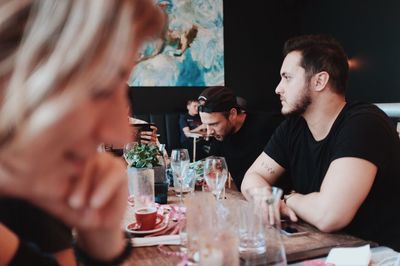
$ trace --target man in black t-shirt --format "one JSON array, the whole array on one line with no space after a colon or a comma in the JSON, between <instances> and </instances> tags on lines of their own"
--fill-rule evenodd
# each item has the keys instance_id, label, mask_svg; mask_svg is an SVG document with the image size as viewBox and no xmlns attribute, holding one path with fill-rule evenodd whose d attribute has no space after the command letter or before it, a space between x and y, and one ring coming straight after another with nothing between
<instances>
[{"instance_id":1,"label":"man in black t-shirt","mask_svg":"<svg viewBox=\"0 0 400 266\"><path fill-rule=\"evenodd\" d=\"M180 140L182 144L183 143L188 140L188 135L193 132L197 133L205 129L206 128L202 125L200 117L198 113L198 101L192 99L187 101L187 108L188 112L184 114L181 114L179 118L179 124L181 131L181 136Z\"/></svg>"},{"instance_id":2,"label":"man in black t-shirt","mask_svg":"<svg viewBox=\"0 0 400 266\"><path fill-rule=\"evenodd\" d=\"M207 133L215 138L211 144L211 149L210 154L217 155L225 157L229 171L238 189L240 188L244 175L253 162L262 151L268 141L274 130L281 121L281 117L278 113L277 115L262 113L257 114L245 112L237 103L236 98L232 91L224 87L210 87L203 91L199 97L200 104L199 106L200 116L203 123L207 128Z\"/></svg>"},{"instance_id":3,"label":"man in black t-shirt","mask_svg":"<svg viewBox=\"0 0 400 266\"><path fill-rule=\"evenodd\" d=\"M187 108L188 112L180 115L179 120L179 124L181 132L180 133L180 140L182 147L188 149L191 161L193 160L192 155L193 157L193 139L190 135L190 133L200 133L205 130L205 126L202 125L200 117L198 113L198 100L192 99L187 101ZM203 158L207 156L209 151L208 143L205 139L201 138L196 138L196 159L198 160Z\"/></svg>"},{"instance_id":4,"label":"man in black t-shirt","mask_svg":"<svg viewBox=\"0 0 400 266\"><path fill-rule=\"evenodd\" d=\"M332 38L325 36L300 36L286 42L284 50L285 58L281 68L281 80L276 89L276 93L280 96L283 114L289 118L278 127L265 149L247 172L242 184L242 191L246 192L248 188L274 184L285 171L290 173L293 192L285 196L281 204L281 212L295 221L299 218L326 232L342 230L359 237L400 250L400 214L397 210L400 199L400 195L397 190L400 186L400 141L393 125L388 117L374 105L359 103L346 103L344 95L348 73L347 58L341 46Z\"/></svg>"}]
</instances>

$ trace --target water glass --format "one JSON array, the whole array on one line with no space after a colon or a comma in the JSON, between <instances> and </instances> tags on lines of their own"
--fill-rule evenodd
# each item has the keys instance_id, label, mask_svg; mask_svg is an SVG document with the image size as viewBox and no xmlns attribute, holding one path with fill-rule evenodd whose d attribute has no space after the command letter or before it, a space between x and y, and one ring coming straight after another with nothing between
<instances>
[{"instance_id":1,"label":"water glass","mask_svg":"<svg viewBox=\"0 0 400 266\"><path fill-rule=\"evenodd\" d=\"M264 229L266 252L265 256L261 257L258 257L257 263L259 263L261 258L262 265L273 265L275 266L286 265L286 258L284 246L281 237L280 228L281 230L280 209L280 199L282 195L282 190L276 187L266 187L257 187L247 190L247 194L251 197L250 203L251 202L253 210L257 212L261 218L261 221Z\"/></svg>"},{"instance_id":2,"label":"water glass","mask_svg":"<svg viewBox=\"0 0 400 266\"><path fill-rule=\"evenodd\" d=\"M128 165L129 165L132 163L132 159L130 154L129 156L129 151L133 149L137 144L138 146L138 143L136 142L130 142L132 143L128 143L124 145L123 152L123 156Z\"/></svg>"},{"instance_id":3,"label":"water glass","mask_svg":"<svg viewBox=\"0 0 400 266\"><path fill-rule=\"evenodd\" d=\"M221 230L223 231L212 232L208 232L202 235L199 239L199 266L207 266L211 265L216 266L239 266L239 258L237 250L238 246L238 239L234 232L229 230Z\"/></svg>"},{"instance_id":4,"label":"water glass","mask_svg":"<svg viewBox=\"0 0 400 266\"><path fill-rule=\"evenodd\" d=\"M212 192L218 201L221 197L221 193L225 186L226 181L228 176L228 170L226 162L224 157L211 156L206 159L204 166L204 177L206 181L207 185Z\"/></svg>"},{"instance_id":5,"label":"water glass","mask_svg":"<svg viewBox=\"0 0 400 266\"><path fill-rule=\"evenodd\" d=\"M176 178L179 182L180 195L183 196L183 190L184 178L189 168L190 160L189 154L187 149L175 149L171 151L170 164L174 175L174 179Z\"/></svg>"},{"instance_id":6,"label":"water glass","mask_svg":"<svg viewBox=\"0 0 400 266\"><path fill-rule=\"evenodd\" d=\"M199 263L199 240L200 236L204 235L214 229L216 212L215 211L215 201L212 195L208 193L199 192L191 194L187 197L185 197L186 215L186 225L184 229L180 233L181 240L183 244L186 249L186 254L188 255L190 262L195 263ZM182 241L184 238L184 232L186 232L186 237L187 241Z\"/></svg>"},{"instance_id":7,"label":"water glass","mask_svg":"<svg viewBox=\"0 0 400 266\"><path fill-rule=\"evenodd\" d=\"M239 238L239 251L242 255L255 254L261 254L265 253L266 249L265 236L265 229L262 222L262 218L259 211L255 207L251 202L243 201L239 201L237 206L238 210L238 226L237 231Z\"/></svg>"},{"instance_id":8,"label":"water glass","mask_svg":"<svg viewBox=\"0 0 400 266\"><path fill-rule=\"evenodd\" d=\"M400 138L400 122L397 122L397 126L396 129L399 136Z\"/></svg>"},{"instance_id":9,"label":"water glass","mask_svg":"<svg viewBox=\"0 0 400 266\"><path fill-rule=\"evenodd\" d=\"M196 181L196 174L194 170L192 169L187 169L186 173L184 174L183 178L178 178L177 175L174 175L173 182L174 188L177 196L180 196L181 190L183 195L194 192Z\"/></svg>"},{"instance_id":10,"label":"water glass","mask_svg":"<svg viewBox=\"0 0 400 266\"><path fill-rule=\"evenodd\" d=\"M134 196L134 208L139 209L145 207L153 206L155 201L154 184L154 170L150 168L136 168L128 166L128 184L129 196Z\"/></svg>"}]
</instances>

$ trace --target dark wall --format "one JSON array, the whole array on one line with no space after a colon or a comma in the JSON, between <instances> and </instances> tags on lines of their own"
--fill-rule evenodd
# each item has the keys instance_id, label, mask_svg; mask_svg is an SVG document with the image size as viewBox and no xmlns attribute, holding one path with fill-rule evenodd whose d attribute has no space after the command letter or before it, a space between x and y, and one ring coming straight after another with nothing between
<instances>
[{"instance_id":1,"label":"dark wall","mask_svg":"<svg viewBox=\"0 0 400 266\"><path fill-rule=\"evenodd\" d=\"M233 89L236 94L247 99L249 108L257 110L278 110L280 106L279 100L274 91L279 79L279 71L282 61L281 51L284 41L290 37L304 33L328 33L337 38L343 45L350 58L358 59L362 64L359 69L351 72L347 96L349 100L359 99L371 102L400 102L400 68L397 63L400 59L400 1L394 0L383 0L378 2L371 0L357 0L353 1L339 0L331 1L309 0L277 0L244 2L239 0L224 0L224 34L225 56L225 79L226 85ZM130 89L134 113L154 113L184 111L186 100L192 98L197 98L203 88L174 88L149 87Z\"/></svg>"},{"instance_id":2,"label":"dark wall","mask_svg":"<svg viewBox=\"0 0 400 266\"><path fill-rule=\"evenodd\" d=\"M225 56L226 84L238 94L248 100L249 108L259 110L280 110L280 104L279 99L274 91L280 79L279 74L280 67L282 60L282 47L285 40L290 36L300 31L301 12L301 8L296 1L275 0L269 1L251 1L250 4L243 4L243 1L228 1L225 1Z\"/></svg>"},{"instance_id":3,"label":"dark wall","mask_svg":"<svg viewBox=\"0 0 400 266\"><path fill-rule=\"evenodd\" d=\"M196 99L203 89L204 88L198 88L162 87L144 87L142 88L129 88L129 95L131 100L133 113L139 114L150 113L178 112L182 112L186 111L186 101L189 99Z\"/></svg>"},{"instance_id":4,"label":"dark wall","mask_svg":"<svg viewBox=\"0 0 400 266\"><path fill-rule=\"evenodd\" d=\"M381 1L369 0L348 1L344 0L326 1L308 0L304 10L303 29L303 33L329 33L339 40L343 45L346 52L350 58L359 60L361 64L358 70L351 71L348 85L347 96L348 100L362 100L370 102L400 102L400 69L399 65L400 57L400 1L396 0L385 0Z\"/></svg>"}]
</instances>

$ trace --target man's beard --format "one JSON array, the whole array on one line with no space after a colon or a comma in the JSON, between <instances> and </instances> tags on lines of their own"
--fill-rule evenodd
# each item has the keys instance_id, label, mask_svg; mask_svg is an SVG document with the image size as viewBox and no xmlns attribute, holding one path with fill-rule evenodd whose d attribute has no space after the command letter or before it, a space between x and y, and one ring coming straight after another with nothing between
<instances>
[{"instance_id":1,"label":"man's beard","mask_svg":"<svg viewBox=\"0 0 400 266\"><path fill-rule=\"evenodd\" d=\"M214 136L216 140L221 141L222 141L228 137L234 134L235 128L231 125L229 125L229 129L225 132L224 136L219 135L215 136Z\"/></svg>"},{"instance_id":2,"label":"man's beard","mask_svg":"<svg viewBox=\"0 0 400 266\"><path fill-rule=\"evenodd\" d=\"M312 102L310 94L310 91L309 82L303 87L302 92L303 92L300 97L297 101L292 110L290 110L286 113L283 113L283 115L290 117L302 116L301 115L306 111L308 107Z\"/></svg>"}]
</instances>

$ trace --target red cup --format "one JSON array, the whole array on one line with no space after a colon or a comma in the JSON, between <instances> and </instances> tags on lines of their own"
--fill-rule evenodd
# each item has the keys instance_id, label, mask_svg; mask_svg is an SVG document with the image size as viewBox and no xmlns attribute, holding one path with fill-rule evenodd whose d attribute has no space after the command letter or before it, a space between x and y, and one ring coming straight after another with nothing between
<instances>
[{"instance_id":1,"label":"red cup","mask_svg":"<svg viewBox=\"0 0 400 266\"><path fill-rule=\"evenodd\" d=\"M153 207L145 207L139 209L135 211L136 223L140 230L146 231L147 230L151 230L153 229L163 221L163 217L161 215L157 215L157 208Z\"/></svg>"}]
</instances>

